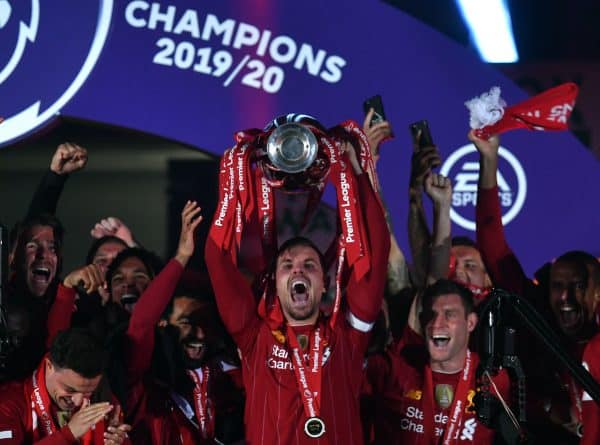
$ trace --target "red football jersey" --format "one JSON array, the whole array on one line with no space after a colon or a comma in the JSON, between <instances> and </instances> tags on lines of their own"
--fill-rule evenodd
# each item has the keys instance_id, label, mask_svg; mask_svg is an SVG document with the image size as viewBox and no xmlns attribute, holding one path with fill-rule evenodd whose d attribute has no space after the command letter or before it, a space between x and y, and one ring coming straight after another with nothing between
<instances>
[{"instance_id":1,"label":"red football jersey","mask_svg":"<svg viewBox=\"0 0 600 445\"><path fill-rule=\"evenodd\" d=\"M434 393L434 419L428 423L434 427L434 435L428 430L424 408L425 366L428 359L426 349L421 345L410 345L400 350L396 348L392 349L384 356L375 357L368 362L367 375L375 393L375 401L376 411L374 417L375 444L421 444L425 435L429 435L435 444L440 443L450 418L451 406L462 371L452 374L432 372ZM493 443L494 432L479 422L473 409L473 398L476 393L477 386L474 372L468 383L466 398L463 402L462 416L451 444L471 444L484 445ZM508 401L510 381L506 372L502 370L493 380L504 399ZM473 366L477 367L478 357L472 352Z\"/></svg>"},{"instance_id":2,"label":"red football jersey","mask_svg":"<svg viewBox=\"0 0 600 445\"><path fill-rule=\"evenodd\" d=\"M237 344L240 352L246 397L245 414L246 440L249 445L279 444L283 445L314 444L362 444L363 440L359 409L359 395L362 382L363 360L371 328L381 309L390 239L383 212L365 174L358 178L360 197L368 224L366 228L371 255L371 270L358 281L352 269L347 285L345 314L340 313L334 326L329 328L329 320L323 316L317 323L326 343L322 357L322 372L319 417L325 422L325 434L319 438L309 438L303 430L307 419L294 369L285 338L279 331L272 332L267 323L258 317L256 301L249 285L232 260L230 253L221 251L209 235L205 256L220 313L225 325ZM314 326L295 328L296 334L310 334Z\"/></svg>"},{"instance_id":3,"label":"red football jersey","mask_svg":"<svg viewBox=\"0 0 600 445\"><path fill-rule=\"evenodd\" d=\"M582 398L583 436L580 445L596 445L600 443L600 405L590 397L591 396L584 391ZM583 366L587 369L597 382L600 382L600 334L598 334L587 343L583 356Z\"/></svg>"}]
</instances>

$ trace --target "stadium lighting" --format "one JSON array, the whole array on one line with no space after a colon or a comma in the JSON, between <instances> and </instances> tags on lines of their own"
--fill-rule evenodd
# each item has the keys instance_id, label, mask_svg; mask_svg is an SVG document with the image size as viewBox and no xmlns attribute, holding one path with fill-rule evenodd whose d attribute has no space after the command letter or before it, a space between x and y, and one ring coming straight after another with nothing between
<instances>
[{"instance_id":1,"label":"stadium lighting","mask_svg":"<svg viewBox=\"0 0 600 445\"><path fill-rule=\"evenodd\" d=\"M479 52L480 56L484 61L494 63L516 63L519 59L513 35L510 14L505 0L455 0L470 31L473 40Z\"/></svg>"}]
</instances>

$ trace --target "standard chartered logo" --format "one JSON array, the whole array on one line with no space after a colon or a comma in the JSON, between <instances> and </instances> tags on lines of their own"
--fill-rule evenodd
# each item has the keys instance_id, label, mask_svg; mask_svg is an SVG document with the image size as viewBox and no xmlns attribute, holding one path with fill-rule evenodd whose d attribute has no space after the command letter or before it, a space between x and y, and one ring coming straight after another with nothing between
<instances>
[{"instance_id":1,"label":"standard chartered logo","mask_svg":"<svg viewBox=\"0 0 600 445\"><path fill-rule=\"evenodd\" d=\"M452 204L450 215L453 222L466 229L475 231L474 209L477 199L477 191L479 175L479 156L474 144L468 144L454 151L446 160L442 166L440 173L450 178L453 184ZM497 174L497 180L499 192L499 198L503 216L502 221L503 225L507 225L518 215L524 204L527 192L527 184L525 172L518 159L505 147L499 147L499 166Z\"/></svg>"}]
</instances>

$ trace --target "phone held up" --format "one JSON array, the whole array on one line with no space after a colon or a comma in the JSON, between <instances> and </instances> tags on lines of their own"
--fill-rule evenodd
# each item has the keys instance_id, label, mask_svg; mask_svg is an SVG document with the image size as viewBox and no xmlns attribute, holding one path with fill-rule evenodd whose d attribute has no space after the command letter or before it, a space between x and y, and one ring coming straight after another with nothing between
<instances>
[{"instance_id":1,"label":"phone held up","mask_svg":"<svg viewBox=\"0 0 600 445\"><path fill-rule=\"evenodd\" d=\"M419 150L423 149L424 147L433 146L434 144L431 134L428 122L427 120L421 120L408 125L413 139L414 146Z\"/></svg>"},{"instance_id":2,"label":"phone held up","mask_svg":"<svg viewBox=\"0 0 600 445\"><path fill-rule=\"evenodd\" d=\"M363 103L363 109L366 116L371 108L375 109L372 117L369 125L370 127L386 120L385 113L383 107L382 99L380 95L376 95L367 99Z\"/></svg>"}]
</instances>

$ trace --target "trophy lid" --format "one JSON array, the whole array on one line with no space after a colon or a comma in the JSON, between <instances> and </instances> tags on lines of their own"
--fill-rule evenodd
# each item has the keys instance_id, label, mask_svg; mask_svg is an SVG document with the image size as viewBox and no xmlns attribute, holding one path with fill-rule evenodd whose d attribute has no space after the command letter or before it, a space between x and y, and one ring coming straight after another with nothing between
<instances>
[{"instance_id":1,"label":"trophy lid","mask_svg":"<svg viewBox=\"0 0 600 445\"><path fill-rule=\"evenodd\" d=\"M279 126L272 132L267 141L266 151L269 158L274 167L288 173L298 173L303 171L312 165L317 156L318 148L318 143L314 134L305 126L299 123L291 122Z\"/></svg>"}]
</instances>

